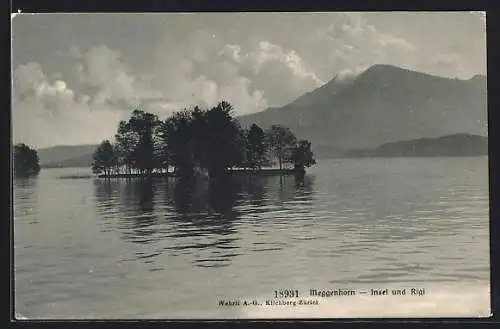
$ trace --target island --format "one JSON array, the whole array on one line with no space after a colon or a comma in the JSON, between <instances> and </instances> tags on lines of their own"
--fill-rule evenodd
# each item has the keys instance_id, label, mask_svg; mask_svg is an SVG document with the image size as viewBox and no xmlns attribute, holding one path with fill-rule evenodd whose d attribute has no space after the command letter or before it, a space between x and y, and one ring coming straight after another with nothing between
<instances>
[{"instance_id":1,"label":"island","mask_svg":"<svg viewBox=\"0 0 500 329\"><path fill-rule=\"evenodd\" d=\"M298 139L289 128L279 125L273 125L265 131L255 123L244 129L233 116L233 106L227 102L223 101L208 110L196 107L175 112L163 121L159 120L158 116L140 109L134 109L128 121L120 121L113 142L106 140L99 144L92 155L92 172L102 178L167 177L195 178L202 177L210 179L231 175L294 175L298 177L304 176L306 168L316 164L311 147L311 142L304 139Z\"/></svg>"}]
</instances>

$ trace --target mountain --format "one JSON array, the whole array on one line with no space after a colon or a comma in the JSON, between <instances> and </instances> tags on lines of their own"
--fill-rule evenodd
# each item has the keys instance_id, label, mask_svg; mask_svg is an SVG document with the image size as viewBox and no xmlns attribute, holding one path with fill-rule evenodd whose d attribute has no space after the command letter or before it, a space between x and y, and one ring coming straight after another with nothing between
<instances>
[{"instance_id":1,"label":"mountain","mask_svg":"<svg viewBox=\"0 0 500 329\"><path fill-rule=\"evenodd\" d=\"M352 79L334 79L321 87L300 97L293 102L280 108L274 108L238 118L243 127L255 123L266 129L273 124L280 124L291 128L297 137L309 139L317 156L336 156L349 149L358 149L373 148L385 143L422 138L435 138L446 135L460 134L487 135L487 99L486 76L478 75L468 80L450 79L413 71L389 65L374 65Z\"/></svg>"},{"instance_id":2,"label":"mountain","mask_svg":"<svg viewBox=\"0 0 500 329\"><path fill-rule=\"evenodd\" d=\"M92 154L98 145L64 145L62 146L57 146L39 149L37 150L41 167L90 167L92 159Z\"/></svg>"},{"instance_id":3,"label":"mountain","mask_svg":"<svg viewBox=\"0 0 500 329\"><path fill-rule=\"evenodd\" d=\"M469 156L488 155L488 141L487 137L477 135L461 134L443 136L438 138L424 138L388 143L382 145L373 149L369 149L349 150L344 153L344 157L416 157Z\"/></svg>"}]
</instances>

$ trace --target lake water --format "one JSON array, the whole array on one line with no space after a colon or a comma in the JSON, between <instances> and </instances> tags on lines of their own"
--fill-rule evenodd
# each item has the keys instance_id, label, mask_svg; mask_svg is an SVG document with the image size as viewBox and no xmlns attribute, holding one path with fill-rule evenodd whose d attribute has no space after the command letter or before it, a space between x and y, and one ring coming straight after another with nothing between
<instances>
[{"instance_id":1,"label":"lake water","mask_svg":"<svg viewBox=\"0 0 500 329\"><path fill-rule=\"evenodd\" d=\"M432 316L488 316L490 307L489 282L489 238L488 171L487 157L465 158L424 158L319 160L317 166L310 168L303 182L295 182L294 177L271 177L234 180L211 185L205 182L192 186L181 185L173 180L159 179L147 182L118 180L106 182L95 179L60 179L63 175L90 172L84 168L42 170L38 179L14 181L15 310L17 314L32 319L133 318L208 318ZM309 297L309 289L334 290L339 288L361 290L405 288L406 296L374 296L357 294L353 296ZM273 300L276 289L298 289L301 298L319 300L319 305L297 306L265 305L265 300ZM219 306L218 301L232 299L257 300L264 305L252 306ZM411 288L426 289L422 296L408 294Z\"/></svg>"}]
</instances>

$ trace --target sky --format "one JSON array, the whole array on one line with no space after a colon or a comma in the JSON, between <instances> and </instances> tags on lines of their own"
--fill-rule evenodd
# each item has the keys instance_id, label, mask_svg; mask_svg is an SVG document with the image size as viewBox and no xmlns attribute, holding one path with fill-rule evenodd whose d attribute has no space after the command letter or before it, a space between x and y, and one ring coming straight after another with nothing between
<instances>
[{"instance_id":1,"label":"sky","mask_svg":"<svg viewBox=\"0 0 500 329\"><path fill-rule=\"evenodd\" d=\"M341 77L357 74L373 64L388 64L450 78L468 79L477 74L486 74L486 33L484 12L325 12L321 13L249 13L123 14L20 14L12 19L12 126L14 143L22 142L37 148L58 145L93 144L113 137L119 120L126 119L135 107L158 114L162 120L174 111L196 105L208 107L222 100L230 101L237 116L285 105L304 94L319 87L337 75Z\"/></svg>"}]
</instances>

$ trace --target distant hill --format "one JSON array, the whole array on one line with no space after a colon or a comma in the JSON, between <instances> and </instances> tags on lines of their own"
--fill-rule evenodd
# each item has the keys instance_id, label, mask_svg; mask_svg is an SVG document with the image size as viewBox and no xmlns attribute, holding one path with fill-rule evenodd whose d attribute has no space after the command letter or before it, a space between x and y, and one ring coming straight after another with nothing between
<instances>
[{"instance_id":1,"label":"distant hill","mask_svg":"<svg viewBox=\"0 0 500 329\"><path fill-rule=\"evenodd\" d=\"M463 134L456 134L434 138L424 138L388 143L382 145L376 148L370 149L362 149L346 151L342 156L346 157L416 157L471 156L488 155L488 141L487 137L475 135Z\"/></svg>"},{"instance_id":2,"label":"distant hill","mask_svg":"<svg viewBox=\"0 0 500 329\"><path fill-rule=\"evenodd\" d=\"M337 152L336 157L347 158L380 157L432 157L455 156L473 156L488 155L488 137L468 134L456 134L434 138L423 138L386 143L374 148L345 150ZM53 156L55 157L67 156L69 154L76 154L80 152L91 152L80 156L62 159L57 161L41 163L42 168L83 167L90 167L92 160L92 153L96 146L84 145L86 146L69 146L49 148L40 150L42 154L51 149L55 149L61 151Z\"/></svg>"},{"instance_id":3,"label":"distant hill","mask_svg":"<svg viewBox=\"0 0 500 329\"><path fill-rule=\"evenodd\" d=\"M314 152L319 156L337 156L349 149L372 148L388 142L423 138L436 138L440 136L458 134L487 135L487 98L486 77L478 75L469 80L443 78L388 65L374 65L356 77L346 80L334 79L323 86L302 96L293 102L281 108L274 108L238 118L244 127L254 123L266 129L273 124L287 125L299 138L308 138L312 143Z\"/></svg>"},{"instance_id":4,"label":"distant hill","mask_svg":"<svg viewBox=\"0 0 500 329\"><path fill-rule=\"evenodd\" d=\"M37 150L41 167L45 168L54 167L91 167L92 154L98 145L65 145L63 146L57 146L39 149Z\"/></svg>"},{"instance_id":5,"label":"distant hill","mask_svg":"<svg viewBox=\"0 0 500 329\"><path fill-rule=\"evenodd\" d=\"M46 163L40 166L43 168L55 168L76 167L91 167L92 161L92 154L85 154L85 155L73 158L66 159L49 163Z\"/></svg>"}]
</instances>

